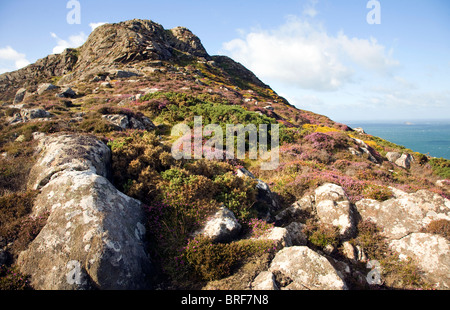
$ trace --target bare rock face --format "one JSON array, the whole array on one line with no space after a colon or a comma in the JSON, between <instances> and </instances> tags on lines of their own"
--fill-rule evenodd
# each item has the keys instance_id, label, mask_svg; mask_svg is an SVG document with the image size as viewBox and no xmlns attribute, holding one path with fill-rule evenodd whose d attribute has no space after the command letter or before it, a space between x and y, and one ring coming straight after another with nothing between
<instances>
[{"instance_id":1,"label":"bare rock face","mask_svg":"<svg viewBox=\"0 0 450 310\"><path fill-rule=\"evenodd\" d=\"M31 275L31 282L34 288L40 290L73 290L98 288L107 290L114 289L141 289L146 287L146 277L149 273L151 265L143 246L145 229L142 210L139 202L122 194L105 178L87 170L62 172L43 188L37 199L35 212L37 216L45 212L50 213L47 223L38 236L30 245L28 249L20 254L18 264L23 273Z\"/></svg>"},{"instance_id":2,"label":"bare rock face","mask_svg":"<svg viewBox=\"0 0 450 310\"><path fill-rule=\"evenodd\" d=\"M450 201L437 194L424 190L410 194L396 190L397 197L383 202L368 199L364 199L356 203L356 207L363 220L370 220L382 228L387 238L392 239L399 239L411 233L418 232L432 221L441 219L450 220Z\"/></svg>"},{"instance_id":3,"label":"bare rock face","mask_svg":"<svg viewBox=\"0 0 450 310\"><path fill-rule=\"evenodd\" d=\"M417 264L424 273L425 271L424 277L436 285L436 288L446 290L450 289L450 242L442 236L424 233L413 233L399 240L395 240L390 243L391 248L400 253L401 257L409 257Z\"/></svg>"},{"instance_id":4,"label":"bare rock face","mask_svg":"<svg viewBox=\"0 0 450 310\"><path fill-rule=\"evenodd\" d=\"M315 194L315 207L317 216L320 222L338 227L340 229L340 233L343 238L349 238L355 231L355 215L352 207L343 188L335 184L327 183L316 189Z\"/></svg>"},{"instance_id":5,"label":"bare rock face","mask_svg":"<svg viewBox=\"0 0 450 310\"><path fill-rule=\"evenodd\" d=\"M273 274L279 273L293 281L284 289L293 289L297 290L301 289L310 290L346 290L347 286L336 270L327 259L305 246L286 247L277 253L270 266L269 271Z\"/></svg>"},{"instance_id":6,"label":"bare rock face","mask_svg":"<svg viewBox=\"0 0 450 310\"><path fill-rule=\"evenodd\" d=\"M259 274L253 281L251 286L252 290L257 290L255 291L262 290L269 290L267 291L274 290L279 290L279 289L275 281L275 277L272 272L268 271L264 271Z\"/></svg>"},{"instance_id":7,"label":"bare rock face","mask_svg":"<svg viewBox=\"0 0 450 310\"><path fill-rule=\"evenodd\" d=\"M112 290L123 289L131 290L147 288L152 266L145 249L145 216L140 202L125 195L118 191L105 176L109 174L108 167L111 154L105 144L90 136L61 134L42 138L40 144L40 153L37 162L31 171L30 188L41 189L33 208L33 217L48 214L47 223L26 250L20 254L17 263L22 273L31 275L31 283L36 290L73 290L96 289Z\"/></svg>"},{"instance_id":8,"label":"bare rock face","mask_svg":"<svg viewBox=\"0 0 450 310\"><path fill-rule=\"evenodd\" d=\"M55 173L62 171L81 171L90 170L101 176L108 177L111 153L109 149L105 144L93 137L73 134L64 134L60 135L46 137L41 140L38 149L40 154L36 163L31 170L28 185L29 189L37 189L47 184Z\"/></svg>"}]
</instances>

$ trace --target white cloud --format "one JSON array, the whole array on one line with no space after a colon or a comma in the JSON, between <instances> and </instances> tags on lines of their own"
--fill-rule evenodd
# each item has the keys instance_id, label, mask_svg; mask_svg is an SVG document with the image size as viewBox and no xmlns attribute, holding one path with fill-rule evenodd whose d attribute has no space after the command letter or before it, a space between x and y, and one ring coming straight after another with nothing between
<instances>
[{"instance_id":1,"label":"white cloud","mask_svg":"<svg viewBox=\"0 0 450 310\"><path fill-rule=\"evenodd\" d=\"M20 53L15 50L10 46L8 46L4 48L0 48L0 64L2 67L0 70L0 74L6 72L20 69L30 64L30 63L27 59L25 54L21 53Z\"/></svg>"},{"instance_id":2,"label":"white cloud","mask_svg":"<svg viewBox=\"0 0 450 310\"><path fill-rule=\"evenodd\" d=\"M390 74L399 63L392 58L392 51L387 52L385 47L372 38L370 39L350 38L341 32L335 36L330 35L320 25L311 23L291 15L282 26L274 30L254 30L242 38L223 43L223 49L225 53L246 66L264 79L285 83L287 85L318 91L336 91L351 82L357 77L356 72L361 70L365 73Z\"/></svg>"},{"instance_id":3,"label":"white cloud","mask_svg":"<svg viewBox=\"0 0 450 310\"><path fill-rule=\"evenodd\" d=\"M104 22L99 22L97 23L90 23L89 26L90 26L92 31L93 31L98 27L102 26L103 25L108 23Z\"/></svg>"},{"instance_id":4,"label":"white cloud","mask_svg":"<svg viewBox=\"0 0 450 310\"><path fill-rule=\"evenodd\" d=\"M51 33L51 36L56 40L57 44L53 49L53 53L56 54L62 53L65 49L70 48L76 48L84 44L88 37L84 32L80 32L78 35L74 35L70 36L68 40L65 40L58 37L55 33Z\"/></svg>"}]
</instances>

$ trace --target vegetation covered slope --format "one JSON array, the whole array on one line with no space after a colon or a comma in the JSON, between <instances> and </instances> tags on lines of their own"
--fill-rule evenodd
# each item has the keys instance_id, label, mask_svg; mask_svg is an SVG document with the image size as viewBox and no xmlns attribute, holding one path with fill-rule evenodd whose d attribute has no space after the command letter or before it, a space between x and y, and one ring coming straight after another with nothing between
<instances>
[{"instance_id":1,"label":"vegetation covered slope","mask_svg":"<svg viewBox=\"0 0 450 310\"><path fill-rule=\"evenodd\" d=\"M449 180L435 183L450 176L449 160L430 158L379 138L359 132L320 115L294 107L240 64L224 56L208 56L198 38L184 28L165 30L158 24L148 21L133 20L126 22L98 27L82 47L48 57L24 69L0 76L1 101L0 114L0 247L7 257L1 264L12 267L18 254L36 235L45 219L29 219L34 192L27 188L27 178L35 156L36 138L42 133L74 132L94 135L109 145L113 155L112 167L114 183L122 192L143 202L148 215L149 248L153 258L160 266L159 282L164 283L164 288L202 288L207 281L222 279L231 275L251 261L255 263L254 274L277 250L273 243L255 239L274 224L273 220L261 217L265 210L263 206L255 204L257 193L255 181L238 177L235 170L244 167L269 185L281 204L280 212L325 183L334 183L344 188L352 203L367 198L383 201L392 197L392 187L408 192L426 189L450 199ZM280 166L274 171L260 171L258 160L173 160L170 151L174 138L170 136L172 126L181 123L193 125L194 116L203 116L203 124L280 124ZM228 244L219 244L192 236L221 205L233 211L248 237ZM308 233L312 245L324 248L337 242L333 231L309 222ZM388 152L410 153L413 159L409 170L386 160ZM3 287L26 287L26 278L12 278L11 273L0 271ZM136 121L151 120L155 127L133 126ZM368 229L377 229L364 227L358 240L367 242ZM41 83L51 83L59 87L38 91ZM14 100L20 87L25 89L24 98ZM75 94L60 94L65 87L70 87ZM381 246L374 232L374 244ZM113 121L119 117L127 122L121 123ZM413 285L422 285L417 280Z\"/></svg>"}]
</instances>

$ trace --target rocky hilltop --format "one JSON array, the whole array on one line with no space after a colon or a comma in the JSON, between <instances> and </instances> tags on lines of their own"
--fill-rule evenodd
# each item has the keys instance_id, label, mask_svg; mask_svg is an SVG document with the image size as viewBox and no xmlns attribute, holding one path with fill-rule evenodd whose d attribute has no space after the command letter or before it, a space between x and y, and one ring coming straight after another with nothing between
<instances>
[{"instance_id":1,"label":"rocky hilltop","mask_svg":"<svg viewBox=\"0 0 450 310\"><path fill-rule=\"evenodd\" d=\"M243 290L449 289L450 162L420 154L313 113L294 107L242 65L225 56L209 56L198 37L183 26L167 30L157 23L146 20L133 20L98 27L83 46L41 59L23 69L0 76L0 289L70 290L203 289ZM261 170L259 159L175 160L171 153L173 126L182 122L192 127L195 116L202 116L203 124L280 125L280 165L274 170Z\"/></svg>"}]
</instances>

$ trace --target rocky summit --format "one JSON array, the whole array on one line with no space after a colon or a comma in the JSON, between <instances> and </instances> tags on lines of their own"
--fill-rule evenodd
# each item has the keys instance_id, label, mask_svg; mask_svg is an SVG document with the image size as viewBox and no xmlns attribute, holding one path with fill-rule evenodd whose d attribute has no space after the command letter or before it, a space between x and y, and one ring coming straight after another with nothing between
<instances>
[{"instance_id":1,"label":"rocky summit","mask_svg":"<svg viewBox=\"0 0 450 310\"><path fill-rule=\"evenodd\" d=\"M132 20L97 27L81 47L46 57L20 70L0 75L0 289L11 290L185 290L297 290L450 289L450 199L450 161L421 154L320 115L293 106L242 65L225 56L210 56L198 37L184 27L169 29L149 20ZM250 157L251 133L243 138L247 149L245 158L231 157L217 145L221 135L211 133L212 124L224 129L230 125L255 125L260 137L264 128L272 128L266 135L270 138L279 137L279 146L269 150L279 154L279 164L271 169L262 169L263 158ZM176 159L172 150L180 137L171 130L181 123L192 129L199 116L202 121L202 150L214 151L214 159L191 157ZM197 148L188 141L188 154Z\"/></svg>"}]
</instances>

